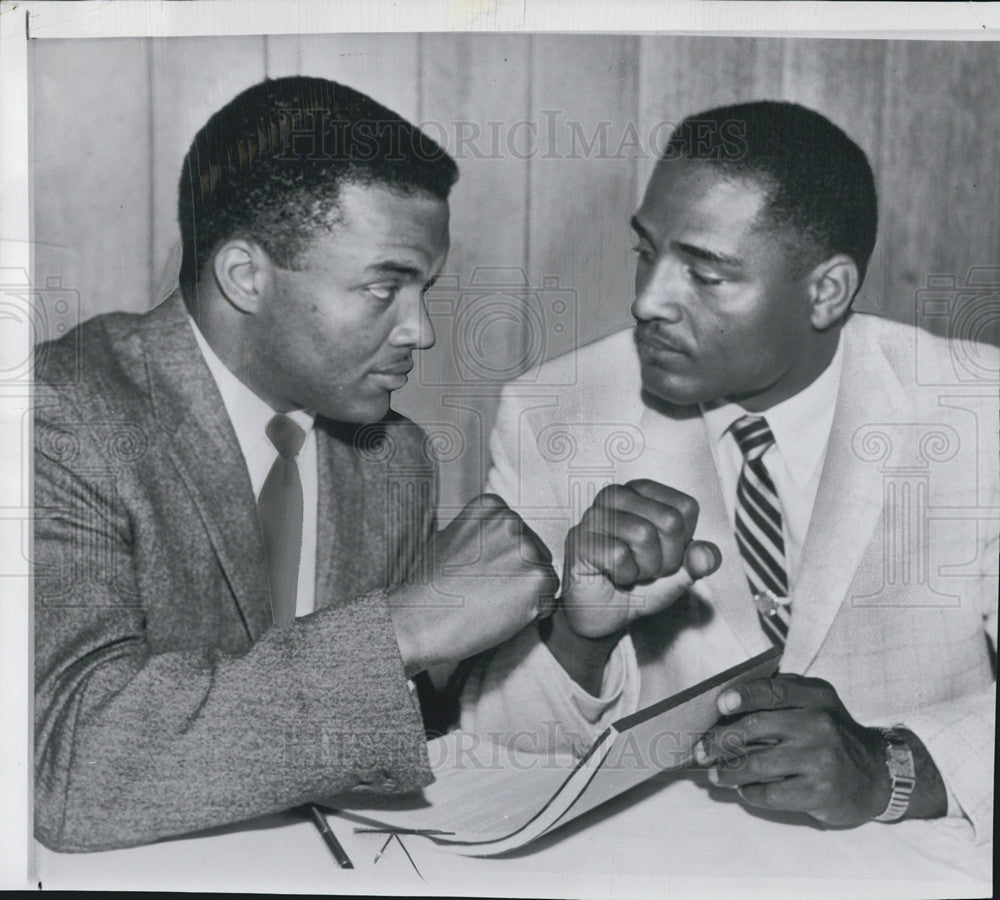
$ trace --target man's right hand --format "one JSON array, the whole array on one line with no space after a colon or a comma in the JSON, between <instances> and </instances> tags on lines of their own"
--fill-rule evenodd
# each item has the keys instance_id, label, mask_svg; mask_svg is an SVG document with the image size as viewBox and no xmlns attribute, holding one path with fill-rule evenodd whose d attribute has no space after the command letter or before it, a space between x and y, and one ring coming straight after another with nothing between
<instances>
[{"instance_id":1,"label":"man's right hand","mask_svg":"<svg viewBox=\"0 0 1000 900\"><path fill-rule=\"evenodd\" d=\"M551 611L559 582L551 564L551 554L535 533L497 495L483 494L471 501L450 524L433 536L416 577L392 591L388 599L399 648L408 676L437 665L453 664L500 643Z\"/></svg>"},{"instance_id":2,"label":"man's right hand","mask_svg":"<svg viewBox=\"0 0 1000 900\"><path fill-rule=\"evenodd\" d=\"M645 479L610 485L601 490L580 521L567 535L561 602L546 638L547 646L569 675L592 694L599 694L605 664L616 642L632 620L661 611L681 596L694 581L715 571L721 562L721 551L712 543L692 540L698 514L698 504L692 497L654 481Z\"/></svg>"},{"instance_id":3,"label":"man's right hand","mask_svg":"<svg viewBox=\"0 0 1000 900\"><path fill-rule=\"evenodd\" d=\"M699 513L695 498L651 480L641 479L602 488L591 507L567 536L562 598L562 608L571 629L584 638L600 638L624 629L633 619L654 613L671 604L697 579L715 572L721 561L721 553L713 543L691 540Z\"/></svg>"}]
</instances>

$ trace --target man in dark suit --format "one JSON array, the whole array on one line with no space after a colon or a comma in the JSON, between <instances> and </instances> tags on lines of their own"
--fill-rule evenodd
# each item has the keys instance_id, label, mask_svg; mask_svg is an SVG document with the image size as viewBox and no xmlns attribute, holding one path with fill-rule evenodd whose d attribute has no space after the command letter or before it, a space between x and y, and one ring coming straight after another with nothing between
<instances>
[{"instance_id":1,"label":"man in dark suit","mask_svg":"<svg viewBox=\"0 0 1000 900\"><path fill-rule=\"evenodd\" d=\"M219 110L194 138L180 177L181 291L145 315L99 315L66 339L39 347L36 366L35 687L36 834L48 847L74 851L126 846L280 810L349 790L413 791L430 782L422 720L406 679L432 666L453 663L501 641L532 621L556 585L546 551L501 500L481 497L441 533L434 530L434 466L421 430L389 409L390 393L404 385L415 352L434 342L422 297L442 269L448 249L448 193L458 173L450 156L418 130L366 96L329 81L297 77L259 83ZM444 565L472 558L477 551L476 575L443 574Z\"/></svg>"}]
</instances>

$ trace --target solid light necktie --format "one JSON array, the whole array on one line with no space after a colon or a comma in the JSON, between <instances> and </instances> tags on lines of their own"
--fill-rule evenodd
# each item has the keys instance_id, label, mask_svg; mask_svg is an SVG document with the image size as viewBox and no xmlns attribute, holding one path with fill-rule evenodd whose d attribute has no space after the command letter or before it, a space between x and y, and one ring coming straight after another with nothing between
<instances>
[{"instance_id":1,"label":"solid light necktie","mask_svg":"<svg viewBox=\"0 0 1000 900\"><path fill-rule=\"evenodd\" d=\"M306 432L286 415L276 414L268 423L265 430L267 437L278 453L258 497L258 514L264 538L272 613L275 624L291 622L295 615L297 582L302 539L303 495L296 459L306 438Z\"/></svg>"},{"instance_id":2,"label":"solid light necktie","mask_svg":"<svg viewBox=\"0 0 1000 900\"><path fill-rule=\"evenodd\" d=\"M790 616L781 505L773 482L761 458L775 440L770 428L762 416L745 415L730 427L743 455L743 464L738 481L735 521L735 534L761 624L766 634L776 646L783 647L787 636Z\"/></svg>"}]
</instances>

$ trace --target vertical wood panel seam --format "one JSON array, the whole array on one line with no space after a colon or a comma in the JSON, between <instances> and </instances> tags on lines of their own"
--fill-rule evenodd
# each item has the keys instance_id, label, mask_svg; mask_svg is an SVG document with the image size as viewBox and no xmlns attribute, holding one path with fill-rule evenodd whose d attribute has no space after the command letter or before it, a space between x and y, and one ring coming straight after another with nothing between
<instances>
[{"instance_id":1,"label":"vertical wood panel seam","mask_svg":"<svg viewBox=\"0 0 1000 900\"><path fill-rule=\"evenodd\" d=\"M533 173L532 156L529 152L525 161L526 168L524 184L524 205L523 224L524 247L522 255L526 276L530 281L533 274L532 259L531 225L532 205L532 179ZM533 34L528 34L528 43L526 86L525 94L527 107L524 118L530 122L535 113L535 98L534 94L536 41ZM528 330L523 324L520 333L520 358L525 359L530 348Z\"/></svg>"},{"instance_id":2,"label":"vertical wood panel seam","mask_svg":"<svg viewBox=\"0 0 1000 900\"><path fill-rule=\"evenodd\" d=\"M155 270L155 240L154 236L155 194L155 156L156 150L155 133L154 91L153 86L154 70L151 38L141 38L145 63L147 110L147 164L148 168L146 229L147 243L147 303L151 304L154 299L154 294L157 284L157 274Z\"/></svg>"},{"instance_id":3,"label":"vertical wood panel seam","mask_svg":"<svg viewBox=\"0 0 1000 900\"><path fill-rule=\"evenodd\" d=\"M642 44L639 35L634 35L630 40L631 64L633 81L631 89L632 93L632 112L636 129L640 128L642 116L641 91L640 85L642 76L641 56L642 52ZM639 190L639 158L634 157L631 161L628 194L633 210L635 207L635 200ZM651 157L656 155L655 149L650 140L648 149ZM627 280L625 286L627 292L626 299L631 299L632 293L629 289ZM646 123L647 127L647 134L652 126ZM629 266L625 275L631 270ZM634 281L631 289L634 291Z\"/></svg>"},{"instance_id":4,"label":"vertical wood panel seam","mask_svg":"<svg viewBox=\"0 0 1000 900\"><path fill-rule=\"evenodd\" d=\"M36 220L37 176L40 162L36 143L36 116L34 112L39 101L39 93L36 80L38 71L37 56L39 45L36 41L33 45L29 40L26 52L27 71L28 139L28 274L29 284L39 285L39 276L36 246ZM38 341L38 336L29 334L29 341ZM28 15L26 11L26 28Z\"/></svg>"},{"instance_id":5,"label":"vertical wood panel seam","mask_svg":"<svg viewBox=\"0 0 1000 900\"><path fill-rule=\"evenodd\" d=\"M881 242L882 262L882 276L876 303L880 315L885 315L890 286L895 287L891 236L887 227L888 221L886 214L886 193L884 189L890 162L890 147L892 142L884 139L890 131L887 127L892 108L891 83L891 76L899 43L895 41L889 41L885 46L883 61L881 88L881 105L878 117L878 179L876 183L877 199L877 222L876 247Z\"/></svg>"},{"instance_id":6,"label":"vertical wood panel seam","mask_svg":"<svg viewBox=\"0 0 1000 900\"><path fill-rule=\"evenodd\" d=\"M780 90L783 100L787 99L791 93L790 88L790 71L791 67L790 54L790 43L786 40L781 43L779 49L779 55L781 71L780 74Z\"/></svg>"},{"instance_id":7,"label":"vertical wood panel seam","mask_svg":"<svg viewBox=\"0 0 1000 900\"><path fill-rule=\"evenodd\" d=\"M417 34L416 51L416 119L418 126L422 122L424 117L425 103L424 93L426 88L424 76L424 57L425 47L424 42L425 36L422 32Z\"/></svg>"}]
</instances>

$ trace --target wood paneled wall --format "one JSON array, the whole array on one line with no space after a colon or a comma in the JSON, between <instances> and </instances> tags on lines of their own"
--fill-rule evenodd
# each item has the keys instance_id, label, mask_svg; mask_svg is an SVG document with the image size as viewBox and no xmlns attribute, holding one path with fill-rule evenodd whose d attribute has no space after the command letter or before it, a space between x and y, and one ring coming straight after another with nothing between
<instances>
[{"instance_id":1,"label":"wood paneled wall","mask_svg":"<svg viewBox=\"0 0 1000 900\"><path fill-rule=\"evenodd\" d=\"M59 300L70 297L81 319L107 311L149 309L177 242L175 195L181 160L196 129L238 91L264 77L300 73L329 77L357 87L424 127L457 155L462 176L453 194L452 247L445 280L428 300L439 337L394 405L430 428L442 452L442 515L478 491L488 463L486 443L500 382L536 362L628 325L632 285L629 221L670 123L709 105L765 97L795 100L818 109L844 128L868 151L881 193L880 240L857 306L914 322L920 291L931 277L944 276L962 284L973 266L1000 267L1000 181L998 177L1000 44L977 43L643 36L402 34L105 40L37 40L30 45L32 123L34 279L49 288L41 297L39 337L65 323ZM981 337L1000 343L1000 312L980 314ZM921 320L930 329L947 334L947 316Z\"/></svg>"}]
</instances>

